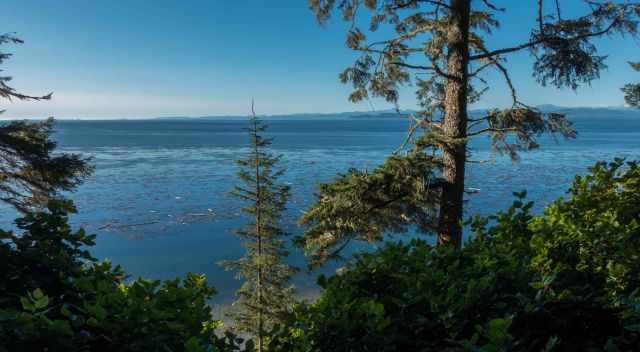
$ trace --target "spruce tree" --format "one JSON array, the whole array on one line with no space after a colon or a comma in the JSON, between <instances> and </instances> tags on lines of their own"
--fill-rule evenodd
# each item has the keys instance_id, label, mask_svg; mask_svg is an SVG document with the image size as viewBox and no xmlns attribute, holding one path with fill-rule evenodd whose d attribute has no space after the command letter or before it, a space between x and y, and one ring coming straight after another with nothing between
<instances>
[{"instance_id":1,"label":"spruce tree","mask_svg":"<svg viewBox=\"0 0 640 352\"><path fill-rule=\"evenodd\" d=\"M51 198L59 196L61 191L71 191L77 186L93 171L88 159L77 154L67 153L55 153L56 143L51 138L54 122L52 118L42 121L35 122L23 121L8 121L0 124L0 200L11 205L21 212L44 207ZM10 101L14 99L30 101L49 100L52 94L41 96L30 96L18 92L8 84L12 77L8 76L0 76L0 97ZM22 40L10 34L0 35L0 45L7 44L21 44ZM11 54L0 50L0 65L12 56Z\"/></svg>"},{"instance_id":2,"label":"spruce tree","mask_svg":"<svg viewBox=\"0 0 640 352\"><path fill-rule=\"evenodd\" d=\"M263 350L265 332L277 322L285 318L293 302L294 289L289 280L297 270L283 261L288 255L284 238L287 234L279 224L289 196L289 186L279 183L278 178L283 174L284 169L276 168L281 156L275 156L267 151L272 140L261 136L267 126L256 116L252 106L252 115L249 122L251 126L246 129L250 137L250 150L245 158L237 161L240 168L237 174L242 184L235 187L231 195L247 204L241 211L252 219L245 226L236 231L236 235L242 239L246 254L241 259L220 263L228 269L236 271L237 277L245 281L237 292L238 299L234 304L235 309L231 314L235 321L237 331L251 333L255 338L255 342L258 352Z\"/></svg>"},{"instance_id":3,"label":"spruce tree","mask_svg":"<svg viewBox=\"0 0 640 352\"><path fill-rule=\"evenodd\" d=\"M477 136L489 136L495 151L517 160L519 152L538 148L537 137L546 133L556 133L568 138L575 138L577 133L564 115L540 110L523 102L510 75L506 59L510 54L528 50L533 60L532 75L541 86L575 89L596 79L605 65L605 57L598 52L593 40L615 34L636 35L640 4L629 1L586 1L537 0L531 15L536 24L520 41L504 48L492 48L488 40L499 25L499 16L510 16L505 7L516 6L520 1L472 0L309 0L310 7L321 24L326 24L334 12L339 12L343 20L349 23L346 45L362 55L339 76L342 83L351 83L354 89L348 99L355 102L377 97L397 105L401 86L413 85L420 110L410 116L413 122L405 148L380 167L380 171L371 173L353 172L339 176L335 182L323 185L317 201L300 221L308 228L299 242L317 261L331 257L353 238L364 240L379 239L386 233L417 226L419 232L436 232L439 243L459 248L462 243L463 198L465 193L465 169L471 153L468 147L469 140ZM479 100L490 87L483 76L491 70L500 75L511 98L510 107L489 109L480 116L469 116L468 105ZM582 16L566 17L566 4L576 5L571 12L582 11ZM419 165L422 169L410 171L389 164L411 166ZM418 215L406 213L404 209L418 209ZM392 182L390 186L380 187L380 182ZM366 30L360 26L364 19Z\"/></svg>"}]
</instances>

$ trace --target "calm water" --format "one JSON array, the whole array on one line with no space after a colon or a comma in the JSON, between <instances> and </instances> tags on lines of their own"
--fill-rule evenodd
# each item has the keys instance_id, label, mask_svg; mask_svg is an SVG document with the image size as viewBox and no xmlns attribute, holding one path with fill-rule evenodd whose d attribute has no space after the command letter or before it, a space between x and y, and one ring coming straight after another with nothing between
<instances>
[{"instance_id":1,"label":"calm water","mask_svg":"<svg viewBox=\"0 0 640 352\"><path fill-rule=\"evenodd\" d=\"M93 156L97 172L72 196L80 212L72 218L74 223L98 234L97 246L93 250L94 255L123 265L129 273L154 278L171 278L191 271L206 273L219 292L217 302L229 302L238 284L231 273L222 271L216 264L220 260L236 258L242 254L242 248L231 232L242 223L238 202L225 195L236 181L234 160L245 153L248 140L242 129L247 121L239 120L212 121L60 121L57 127L61 150ZM513 191L528 190L530 199L536 201L538 211L546 203L563 194L575 174L586 172L587 167L599 160L609 160L616 156L640 159L640 118L617 118L595 117L574 120L580 134L578 140L558 143L544 138L541 150L523 154L521 162L513 164L508 158L492 155L484 138L473 143L473 160L489 160L482 164L469 164L467 186L480 189L480 193L469 195L467 214L487 214L511 204ZM296 233L295 219L312 200L316 182L329 180L337 173L352 167L373 168L401 144L407 129L407 121L402 119L316 119L269 120L269 136L274 138L273 150L283 155L283 166L288 169L283 181L290 183L293 193L286 219L290 231ZM303 291L313 287L314 277L300 275L295 282ZM301 254L294 254L292 262L302 263Z\"/></svg>"}]
</instances>

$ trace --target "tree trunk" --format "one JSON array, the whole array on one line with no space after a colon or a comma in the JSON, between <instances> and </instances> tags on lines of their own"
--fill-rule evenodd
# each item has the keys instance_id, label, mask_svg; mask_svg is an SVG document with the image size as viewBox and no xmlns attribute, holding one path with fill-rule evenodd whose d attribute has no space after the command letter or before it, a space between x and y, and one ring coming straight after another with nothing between
<instances>
[{"instance_id":1,"label":"tree trunk","mask_svg":"<svg viewBox=\"0 0 640 352\"><path fill-rule=\"evenodd\" d=\"M444 183L441 197L438 230L438 245L452 245L459 249L462 242L462 226L464 186L465 178L467 115L469 48L469 30L470 0L450 0L450 7L451 15L447 37L448 46L447 63L447 79L445 91L445 107L443 123L443 134L447 140L443 148L443 175Z\"/></svg>"}]
</instances>

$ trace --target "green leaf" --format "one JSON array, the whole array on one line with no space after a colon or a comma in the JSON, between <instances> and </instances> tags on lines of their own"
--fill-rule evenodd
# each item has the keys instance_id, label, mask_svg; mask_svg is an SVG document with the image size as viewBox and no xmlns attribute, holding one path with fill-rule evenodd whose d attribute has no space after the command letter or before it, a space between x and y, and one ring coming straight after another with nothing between
<instances>
[{"instance_id":1,"label":"green leaf","mask_svg":"<svg viewBox=\"0 0 640 352\"><path fill-rule=\"evenodd\" d=\"M90 326L95 327L99 326L99 321L92 317L86 321L86 324Z\"/></svg>"},{"instance_id":2,"label":"green leaf","mask_svg":"<svg viewBox=\"0 0 640 352\"><path fill-rule=\"evenodd\" d=\"M21 297L20 300L23 309L33 313L34 312L37 310L35 306L29 299L25 297Z\"/></svg>"},{"instance_id":3,"label":"green leaf","mask_svg":"<svg viewBox=\"0 0 640 352\"><path fill-rule=\"evenodd\" d=\"M70 310L68 309L66 304L62 306L60 310L61 314L66 317L70 317L72 314Z\"/></svg>"},{"instance_id":4,"label":"green leaf","mask_svg":"<svg viewBox=\"0 0 640 352\"><path fill-rule=\"evenodd\" d=\"M42 297L34 302L36 308L39 309L45 308L49 303L49 300L48 296L42 296Z\"/></svg>"},{"instance_id":5,"label":"green leaf","mask_svg":"<svg viewBox=\"0 0 640 352\"><path fill-rule=\"evenodd\" d=\"M42 291L38 288L34 290L32 294L33 298L37 300L42 298L44 295Z\"/></svg>"},{"instance_id":6,"label":"green leaf","mask_svg":"<svg viewBox=\"0 0 640 352\"><path fill-rule=\"evenodd\" d=\"M190 337L185 344L185 351L188 352L205 352L206 350L202 347L200 343L196 337Z\"/></svg>"},{"instance_id":7,"label":"green leaf","mask_svg":"<svg viewBox=\"0 0 640 352\"><path fill-rule=\"evenodd\" d=\"M559 340L556 336L552 336L548 341L545 347L544 352L549 352L553 351Z\"/></svg>"}]
</instances>

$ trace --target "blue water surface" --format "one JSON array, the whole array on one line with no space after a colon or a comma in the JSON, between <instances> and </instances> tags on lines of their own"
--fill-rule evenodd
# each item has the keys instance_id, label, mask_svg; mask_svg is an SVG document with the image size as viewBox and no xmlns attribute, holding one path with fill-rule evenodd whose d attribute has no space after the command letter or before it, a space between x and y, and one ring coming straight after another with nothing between
<instances>
[{"instance_id":1,"label":"blue water surface","mask_svg":"<svg viewBox=\"0 0 640 352\"><path fill-rule=\"evenodd\" d=\"M222 260L238 258L243 250L238 240L231 232L245 221L239 211L240 203L226 195L236 182L234 160L247 153L248 138L243 129L248 121L241 119L212 120L58 121L56 138L62 151L81 153L93 157L96 173L71 196L80 211L72 219L75 226L82 226L98 235L93 254L100 259L108 258L134 275L160 279L174 277L191 271L205 273L218 290L217 303L229 302L239 285L232 273L223 271L216 263ZM480 189L479 193L468 195L466 214L488 214L511 205L513 191L527 190L529 199L536 202L536 211L565 192L576 174L584 174L595 161L622 157L640 159L640 118L609 118L601 116L574 120L579 136L576 140L565 142L542 137L540 149L522 154L520 162L514 163L508 158L492 154L487 139L482 136L471 144L472 159L485 162L468 164L467 187ZM282 164L287 170L283 180L291 185L292 196L285 222L291 233L299 233L294 221L311 202L318 182L326 181L349 168L374 168L403 142L409 122L402 118L356 118L326 119L318 118L269 120L268 136L274 138L273 152L283 155ZM313 290L316 272L310 275L302 273L294 280L302 292ZM305 261L300 253L294 252L290 261L302 266ZM10 222L6 211L3 222Z\"/></svg>"}]
</instances>

